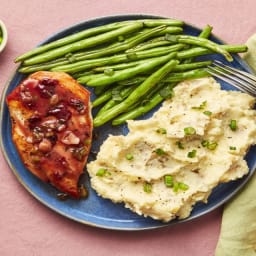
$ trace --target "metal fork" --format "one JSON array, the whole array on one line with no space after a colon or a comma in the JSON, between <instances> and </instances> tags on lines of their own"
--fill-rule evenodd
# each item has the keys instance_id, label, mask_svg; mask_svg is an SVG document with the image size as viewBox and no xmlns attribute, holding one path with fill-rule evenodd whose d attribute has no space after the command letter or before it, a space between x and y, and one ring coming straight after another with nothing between
<instances>
[{"instance_id":1,"label":"metal fork","mask_svg":"<svg viewBox=\"0 0 256 256\"><path fill-rule=\"evenodd\" d=\"M230 84L244 92L245 92L255 97L256 97L256 76L253 75L249 73L226 65L219 61L216 60L212 62L212 64L207 67L207 72L212 75Z\"/></svg>"}]
</instances>

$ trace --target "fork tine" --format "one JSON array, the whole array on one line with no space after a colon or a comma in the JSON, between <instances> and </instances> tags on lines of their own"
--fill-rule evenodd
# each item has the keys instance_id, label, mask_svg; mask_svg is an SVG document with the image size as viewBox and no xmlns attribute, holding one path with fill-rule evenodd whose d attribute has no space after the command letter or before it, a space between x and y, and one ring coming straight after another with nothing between
<instances>
[{"instance_id":1,"label":"fork tine","mask_svg":"<svg viewBox=\"0 0 256 256\"><path fill-rule=\"evenodd\" d=\"M226 82L231 84L237 88L245 92L250 94L255 97L256 95L256 78L252 75L248 73L241 71L231 67L229 67L218 61L214 61L213 64L207 67L207 72L212 75Z\"/></svg>"},{"instance_id":2,"label":"fork tine","mask_svg":"<svg viewBox=\"0 0 256 256\"><path fill-rule=\"evenodd\" d=\"M236 73L240 78L245 80L248 81L245 78L249 79L255 86L256 84L256 77L253 75L247 72L231 67L224 64L217 60L216 60L212 62L212 65L223 68L227 69L228 71L232 71L236 72Z\"/></svg>"},{"instance_id":3,"label":"fork tine","mask_svg":"<svg viewBox=\"0 0 256 256\"><path fill-rule=\"evenodd\" d=\"M243 84L243 86L247 86L248 85L249 88L251 88L255 89L256 84L256 80L254 76L250 75L250 74L245 72L228 66L218 61L215 61L213 65L214 66L218 68L218 70L221 70L226 73L225 74L229 75L233 75L230 78L235 80L240 79L248 84ZM236 81L239 82L241 81Z\"/></svg>"},{"instance_id":4,"label":"fork tine","mask_svg":"<svg viewBox=\"0 0 256 256\"><path fill-rule=\"evenodd\" d=\"M235 87L241 90L254 96L255 96L255 92L249 87L244 84L241 84L241 81L238 80L222 71L217 70L211 67L208 67L207 71L212 75L228 83L233 85Z\"/></svg>"}]
</instances>

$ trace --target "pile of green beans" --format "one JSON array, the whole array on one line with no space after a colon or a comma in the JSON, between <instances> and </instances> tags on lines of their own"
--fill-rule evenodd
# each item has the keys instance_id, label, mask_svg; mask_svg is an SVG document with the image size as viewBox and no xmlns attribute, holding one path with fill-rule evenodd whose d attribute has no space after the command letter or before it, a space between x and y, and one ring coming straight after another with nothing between
<instances>
[{"instance_id":1,"label":"pile of green beans","mask_svg":"<svg viewBox=\"0 0 256 256\"><path fill-rule=\"evenodd\" d=\"M42 70L67 72L85 86L92 87L96 97L92 104L93 108L98 109L94 117L94 126L97 127L111 121L113 125L120 125L130 119L134 119L150 111L165 99L171 97L173 88L178 83L186 79L191 79L209 76L205 68L211 64L211 59L203 61L195 61L196 57L215 53L223 55L227 61L233 61L232 53L246 52L248 48L244 45L221 45L209 40L213 27L207 25L198 36L184 35L184 21L169 19L146 19L142 20L132 20L117 22L87 29L70 35L38 47L16 58L15 62L21 62L19 72L26 74Z\"/></svg>"}]
</instances>

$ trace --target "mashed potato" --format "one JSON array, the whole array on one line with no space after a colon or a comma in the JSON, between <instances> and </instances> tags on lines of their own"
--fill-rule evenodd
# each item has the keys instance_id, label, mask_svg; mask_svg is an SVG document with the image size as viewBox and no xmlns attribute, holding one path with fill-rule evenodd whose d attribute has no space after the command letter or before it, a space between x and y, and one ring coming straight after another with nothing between
<instances>
[{"instance_id":1,"label":"mashed potato","mask_svg":"<svg viewBox=\"0 0 256 256\"><path fill-rule=\"evenodd\" d=\"M255 144L256 132L256 111L252 109L254 102L254 98L246 94L239 92L221 90L220 85L212 78L204 78L195 80L187 81L181 83L174 88L174 98L165 101L160 109L149 120L128 121L129 133L125 136L109 136L102 146L96 160L89 163L87 167L91 180L91 185L101 197L110 199L114 202L123 202L125 206L140 215L149 216L153 218L167 222L175 218L185 218L189 216L194 204L199 201L206 202L213 188L220 183L240 178L248 173L248 166L243 158L251 145Z\"/></svg>"}]
</instances>

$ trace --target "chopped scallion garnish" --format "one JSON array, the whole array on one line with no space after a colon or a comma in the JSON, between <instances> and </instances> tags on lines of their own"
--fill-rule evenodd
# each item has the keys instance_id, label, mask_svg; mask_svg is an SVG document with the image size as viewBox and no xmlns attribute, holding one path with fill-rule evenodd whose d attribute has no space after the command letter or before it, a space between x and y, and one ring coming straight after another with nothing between
<instances>
[{"instance_id":1,"label":"chopped scallion garnish","mask_svg":"<svg viewBox=\"0 0 256 256\"><path fill-rule=\"evenodd\" d=\"M151 184L147 182L146 181L143 185L143 188L144 192L149 193L153 192L152 191L152 184Z\"/></svg>"},{"instance_id":2,"label":"chopped scallion garnish","mask_svg":"<svg viewBox=\"0 0 256 256\"><path fill-rule=\"evenodd\" d=\"M126 159L128 160L132 160L134 158L132 154L131 153L127 153L129 154L126 154Z\"/></svg>"},{"instance_id":3,"label":"chopped scallion garnish","mask_svg":"<svg viewBox=\"0 0 256 256\"><path fill-rule=\"evenodd\" d=\"M184 149L184 148L183 144L179 141L178 140L175 144L177 145L179 149Z\"/></svg>"},{"instance_id":4,"label":"chopped scallion garnish","mask_svg":"<svg viewBox=\"0 0 256 256\"><path fill-rule=\"evenodd\" d=\"M164 178L164 182L167 187L173 187L173 177L170 175L165 175Z\"/></svg>"},{"instance_id":5,"label":"chopped scallion garnish","mask_svg":"<svg viewBox=\"0 0 256 256\"><path fill-rule=\"evenodd\" d=\"M192 158L196 157L196 154L197 152L194 148L192 151L188 152L187 157Z\"/></svg>"},{"instance_id":6,"label":"chopped scallion garnish","mask_svg":"<svg viewBox=\"0 0 256 256\"><path fill-rule=\"evenodd\" d=\"M236 131L237 129L237 121L235 120L231 120L229 126L232 131Z\"/></svg>"},{"instance_id":7,"label":"chopped scallion garnish","mask_svg":"<svg viewBox=\"0 0 256 256\"><path fill-rule=\"evenodd\" d=\"M179 189L180 189L184 191L188 190L189 186L187 184L180 182L178 183Z\"/></svg>"},{"instance_id":8,"label":"chopped scallion garnish","mask_svg":"<svg viewBox=\"0 0 256 256\"><path fill-rule=\"evenodd\" d=\"M113 88L111 93L112 95L112 100L117 101L118 102L123 100L123 98L121 94L121 89L117 87L118 88Z\"/></svg>"},{"instance_id":9,"label":"chopped scallion garnish","mask_svg":"<svg viewBox=\"0 0 256 256\"><path fill-rule=\"evenodd\" d=\"M236 150L236 147L234 146L230 146L229 149L232 150Z\"/></svg>"},{"instance_id":10,"label":"chopped scallion garnish","mask_svg":"<svg viewBox=\"0 0 256 256\"><path fill-rule=\"evenodd\" d=\"M191 127L187 127L183 129L185 130L184 131L185 135L192 135L196 134L196 132L195 128Z\"/></svg>"},{"instance_id":11,"label":"chopped scallion garnish","mask_svg":"<svg viewBox=\"0 0 256 256\"><path fill-rule=\"evenodd\" d=\"M157 155L161 156L166 154L166 153L163 149L159 148L158 148L154 151Z\"/></svg>"},{"instance_id":12,"label":"chopped scallion garnish","mask_svg":"<svg viewBox=\"0 0 256 256\"><path fill-rule=\"evenodd\" d=\"M103 168L102 168L98 169L98 170L96 174L96 176L98 176L102 177L107 173L107 169Z\"/></svg>"},{"instance_id":13,"label":"chopped scallion garnish","mask_svg":"<svg viewBox=\"0 0 256 256\"><path fill-rule=\"evenodd\" d=\"M174 96L173 85L168 85L166 86L161 89L160 88L159 94L162 98L167 99L172 98Z\"/></svg>"},{"instance_id":14,"label":"chopped scallion garnish","mask_svg":"<svg viewBox=\"0 0 256 256\"><path fill-rule=\"evenodd\" d=\"M155 131L158 133L162 134L166 134L167 132L165 128L159 128Z\"/></svg>"},{"instance_id":15,"label":"chopped scallion garnish","mask_svg":"<svg viewBox=\"0 0 256 256\"><path fill-rule=\"evenodd\" d=\"M207 101L205 101L201 103L200 106L195 106L191 108L197 110L202 110L206 107Z\"/></svg>"},{"instance_id":16,"label":"chopped scallion garnish","mask_svg":"<svg viewBox=\"0 0 256 256\"><path fill-rule=\"evenodd\" d=\"M179 183L178 182L174 182L173 186L173 190L174 192L178 192L179 188Z\"/></svg>"},{"instance_id":17,"label":"chopped scallion garnish","mask_svg":"<svg viewBox=\"0 0 256 256\"><path fill-rule=\"evenodd\" d=\"M218 145L217 142L210 142L212 143L208 143L207 147L209 150L213 150L216 149L217 145Z\"/></svg>"},{"instance_id":18,"label":"chopped scallion garnish","mask_svg":"<svg viewBox=\"0 0 256 256\"><path fill-rule=\"evenodd\" d=\"M202 113L206 115L209 116L213 113L210 111L205 111Z\"/></svg>"},{"instance_id":19,"label":"chopped scallion garnish","mask_svg":"<svg viewBox=\"0 0 256 256\"><path fill-rule=\"evenodd\" d=\"M180 190L185 191L189 189L189 186L186 184L182 182L174 182L173 185L173 190L174 192L178 192Z\"/></svg>"},{"instance_id":20,"label":"chopped scallion garnish","mask_svg":"<svg viewBox=\"0 0 256 256\"><path fill-rule=\"evenodd\" d=\"M207 140L203 140L201 143L201 144L203 147L207 147L207 146L209 143L209 141Z\"/></svg>"},{"instance_id":21,"label":"chopped scallion garnish","mask_svg":"<svg viewBox=\"0 0 256 256\"><path fill-rule=\"evenodd\" d=\"M215 148L219 145L218 144L217 142L211 142L207 140L203 140L201 143L202 146L208 148L206 149L212 150L217 149Z\"/></svg>"}]
</instances>

